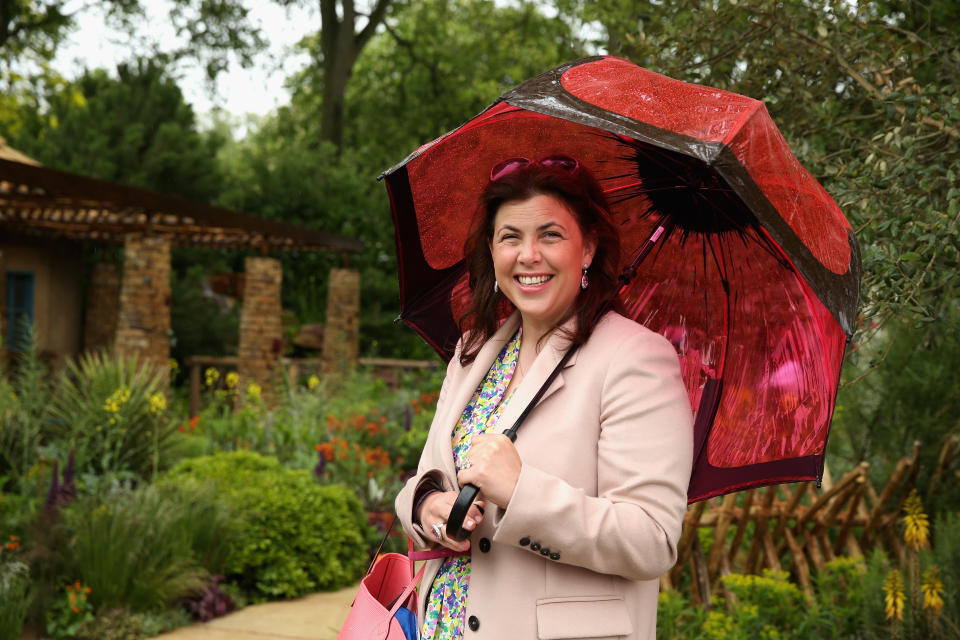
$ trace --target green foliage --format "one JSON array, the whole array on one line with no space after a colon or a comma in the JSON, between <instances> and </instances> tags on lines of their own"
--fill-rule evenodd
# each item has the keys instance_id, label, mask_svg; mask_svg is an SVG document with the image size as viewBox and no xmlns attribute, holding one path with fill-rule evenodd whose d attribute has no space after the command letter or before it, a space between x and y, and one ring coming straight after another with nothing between
<instances>
[{"instance_id":1,"label":"green foliage","mask_svg":"<svg viewBox=\"0 0 960 640\"><path fill-rule=\"evenodd\" d=\"M184 487L213 483L220 498L233 509L235 516L233 529L237 536L237 543L226 562L225 575L259 599L296 597L313 591L344 586L358 579L366 567L369 528L362 507L350 490L339 486L318 486L307 471L285 469L273 458L262 457L251 452L235 452L184 461L171 471L167 481Z\"/></svg>"},{"instance_id":2,"label":"green foliage","mask_svg":"<svg viewBox=\"0 0 960 640\"><path fill-rule=\"evenodd\" d=\"M221 309L214 300L203 295L204 282L208 274L202 265L190 265L183 274L173 271L171 281L172 298L171 309L171 327L173 334L170 356L181 362L187 357L195 355L219 356L236 354L239 319L239 304L235 304L232 309Z\"/></svg>"},{"instance_id":3,"label":"green foliage","mask_svg":"<svg viewBox=\"0 0 960 640\"><path fill-rule=\"evenodd\" d=\"M879 335L868 345L854 347L844 375L847 380L864 376L858 384L846 388L840 395L835 415L835 437L831 438L832 452L847 467L863 459L871 460L871 474L875 485L880 486L889 477L900 458L910 454L915 439L922 443L917 484L922 490L926 488L938 463L941 450L947 437L958 432L957 416L960 411L960 400L955 391L960 385L960 335L946 328L960 325L960 307L946 312L943 330L934 332L905 320L895 320L888 323L888 330ZM933 494L933 503L926 506L933 512L960 504L960 487L954 482L941 482ZM866 375L881 354L886 358L884 364Z\"/></svg>"},{"instance_id":4,"label":"green foliage","mask_svg":"<svg viewBox=\"0 0 960 640\"><path fill-rule=\"evenodd\" d=\"M3 490L8 480L16 490L23 487L30 471L37 461L38 447L41 441L41 424L52 392L46 380L48 372L38 353L31 328L27 333L28 344L15 360L12 372L5 371L0 362L0 490Z\"/></svg>"},{"instance_id":5,"label":"green foliage","mask_svg":"<svg viewBox=\"0 0 960 640\"><path fill-rule=\"evenodd\" d=\"M76 361L68 361L57 380L54 396L49 411L52 418L47 429L47 438L56 441L63 451L75 450L77 470L95 474L128 472L142 478L148 477L169 461L175 422L167 415L166 398L162 390L162 374L152 366L132 360L120 361L104 351L80 356Z\"/></svg>"},{"instance_id":6,"label":"green foliage","mask_svg":"<svg viewBox=\"0 0 960 640\"><path fill-rule=\"evenodd\" d=\"M81 500L66 511L65 518L71 537L69 552L65 557L67 574L79 577L91 589L90 601L98 607L125 607L134 611L149 611L172 603L203 585L205 572L221 570L231 549L231 514L210 488L191 486L182 487L149 485L132 491L113 494L102 500L96 498Z\"/></svg>"},{"instance_id":7,"label":"green foliage","mask_svg":"<svg viewBox=\"0 0 960 640\"><path fill-rule=\"evenodd\" d=\"M0 640L19 640L22 627L26 618L30 597L31 585L28 566L17 559L10 557L9 551L6 552L0 548Z\"/></svg>"},{"instance_id":8,"label":"green foliage","mask_svg":"<svg viewBox=\"0 0 960 640\"><path fill-rule=\"evenodd\" d=\"M159 58L118 65L115 77L102 70L87 71L74 82L48 88L45 94L36 96L35 102L24 105L23 127L10 137L10 144L45 164L60 169L135 186L173 193L197 200L210 201L219 190L221 178L215 158L220 138L199 134L192 108L184 101L182 93Z\"/></svg>"}]
</instances>

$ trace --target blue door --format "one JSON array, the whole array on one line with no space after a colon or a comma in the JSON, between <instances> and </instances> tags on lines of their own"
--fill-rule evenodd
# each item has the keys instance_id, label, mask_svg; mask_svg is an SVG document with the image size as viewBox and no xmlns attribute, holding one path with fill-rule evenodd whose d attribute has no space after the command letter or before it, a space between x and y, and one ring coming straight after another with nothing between
<instances>
[{"instance_id":1,"label":"blue door","mask_svg":"<svg viewBox=\"0 0 960 640\"><path fill-rule=\"evenodd\" d=\"M33 271L7 271L7 295L6 299L7 307L7 329L6 344L9 351L21 351L28 348L34 321L34 300L35 278Z\"/></svg>"}]
</instances>

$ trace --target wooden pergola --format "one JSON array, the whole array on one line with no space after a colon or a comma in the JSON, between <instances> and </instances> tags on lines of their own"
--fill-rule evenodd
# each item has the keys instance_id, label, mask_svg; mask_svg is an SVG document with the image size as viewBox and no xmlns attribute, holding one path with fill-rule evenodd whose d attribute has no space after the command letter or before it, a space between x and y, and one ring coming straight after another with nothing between
<instances>
[{"instance_id":1,"label":"wooden pergola","mask_svg":"<svg viewBox=\"0 0 960 640\"><path fill-rule=\"evenodd\" d=\"M105 181L44 167L10 147L0 137L0 244L12 247L40 242L123 244L125 257L115 340L116 351L165 366L169 357L170 246L260 251L262 258L247 257L244 300L241 316L239 357L241 376L267 385L280 355L276 349L281 340L280 305L281 268L278 260L266 256L273 251L310 251L361 252L364 246L359 240L283 222L269 220L167 194ZM356 317L359 313L359 276L349 271L346 294L339 283L336 314L351 314L347 321L328 315L328 325L337 325L329 337L331 357L356 361ZM346 270L335 270L331 274L340 284ZM70 275L61 269L48 272L61 279ZM6 307L4 292L0 289L0 311ZM0 273L3 269L3 254L0 250ZM325 358L329 336L324 336Z\"/></svg>"},{"instance_id":2,"label":"wooden pergola","mask_svg":"<svg viewBox=\"0 0 960 640\"><path fill-rule=\"evenodd\" d=\"M275 250L361 252L364 245L358 240L318 230L261 218L171 195L82 176L0 156L0 233L65 238L81 241L122 244L130 233L169 236L175 245L225 249L259 249L263 254Z\"/></svg>"}]
</instances>

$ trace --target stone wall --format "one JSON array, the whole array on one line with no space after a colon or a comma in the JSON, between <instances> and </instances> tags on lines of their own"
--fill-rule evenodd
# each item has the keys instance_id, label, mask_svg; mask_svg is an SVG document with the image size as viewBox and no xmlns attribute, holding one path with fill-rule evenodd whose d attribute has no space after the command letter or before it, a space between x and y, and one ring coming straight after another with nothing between
<instances>
[{"instance_id":1,"label":"stone wall","mask_svg":"<svg viewBox=\"0 0 960 640\"><path fill-rule=\"evenodd\" d=\"M171 310L170 259L170 241L166 237L131 234L125 240L123 269L115 343L116 355L126 358L135 357L140 361L155 363L166 378L169 374Z\"/></svg>"},{"instance_id":2,"label":"stone wall","mask_svg":"<svg viewBox=\"0 0 960 640\"><path fill-rule=\"evenodd\" d=\"M356 367L358 355L360 300L360 277L357 271L346 269L331 269L328 291L326 323L322 354L325 372L330 373L344 372Z\"/></svg>"},{"instance_id":3,"label":"stone wall","mask_svg":"<svg viewBox=\"0 0 960 640\"><path fill-rule=\"evenodd\" d=\"M94 264L91 273L87 298L83 342L84 351L92 351L111 347L117 332L121 283L121 276L118 266L112 263L103 262Z\"/></svg>"},{"instance_id":4,"label":"stone wall","mask_svg":"<svg viewBox=\"0 0 960 640\"><path fill-rule=\"evenodd\" d=\"M239 382L238 399L242 401L246 396L250 384L254 383L260 387L263 400L269 403L275 396L274 387L280 380L281 371L280 358L282 354L281 294L282 269L280 260L260 257L246 257L244 291L239 330L238 366Z\"/></svg>"}]
</instances>

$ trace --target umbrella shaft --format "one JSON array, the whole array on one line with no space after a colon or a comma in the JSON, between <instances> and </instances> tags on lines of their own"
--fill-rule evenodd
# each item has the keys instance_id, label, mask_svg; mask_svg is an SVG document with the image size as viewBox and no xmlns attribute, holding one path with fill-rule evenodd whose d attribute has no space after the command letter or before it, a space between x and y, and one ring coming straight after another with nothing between
<instances>
[{"instance_id":1,"label":"umbrella shaft","mask_svg":"<svg viewBox=\"0 0 960 640\"><path fill-rule=\"evenodd\" d=\"M627 288L634 277L640 265L663 235L673 226L673 218L671 213L666 213L661 216L649 238L645 242L630 265L624 269L619 278L621 285L617 295L622 295Z\"/></svg>"}]
</instances>

